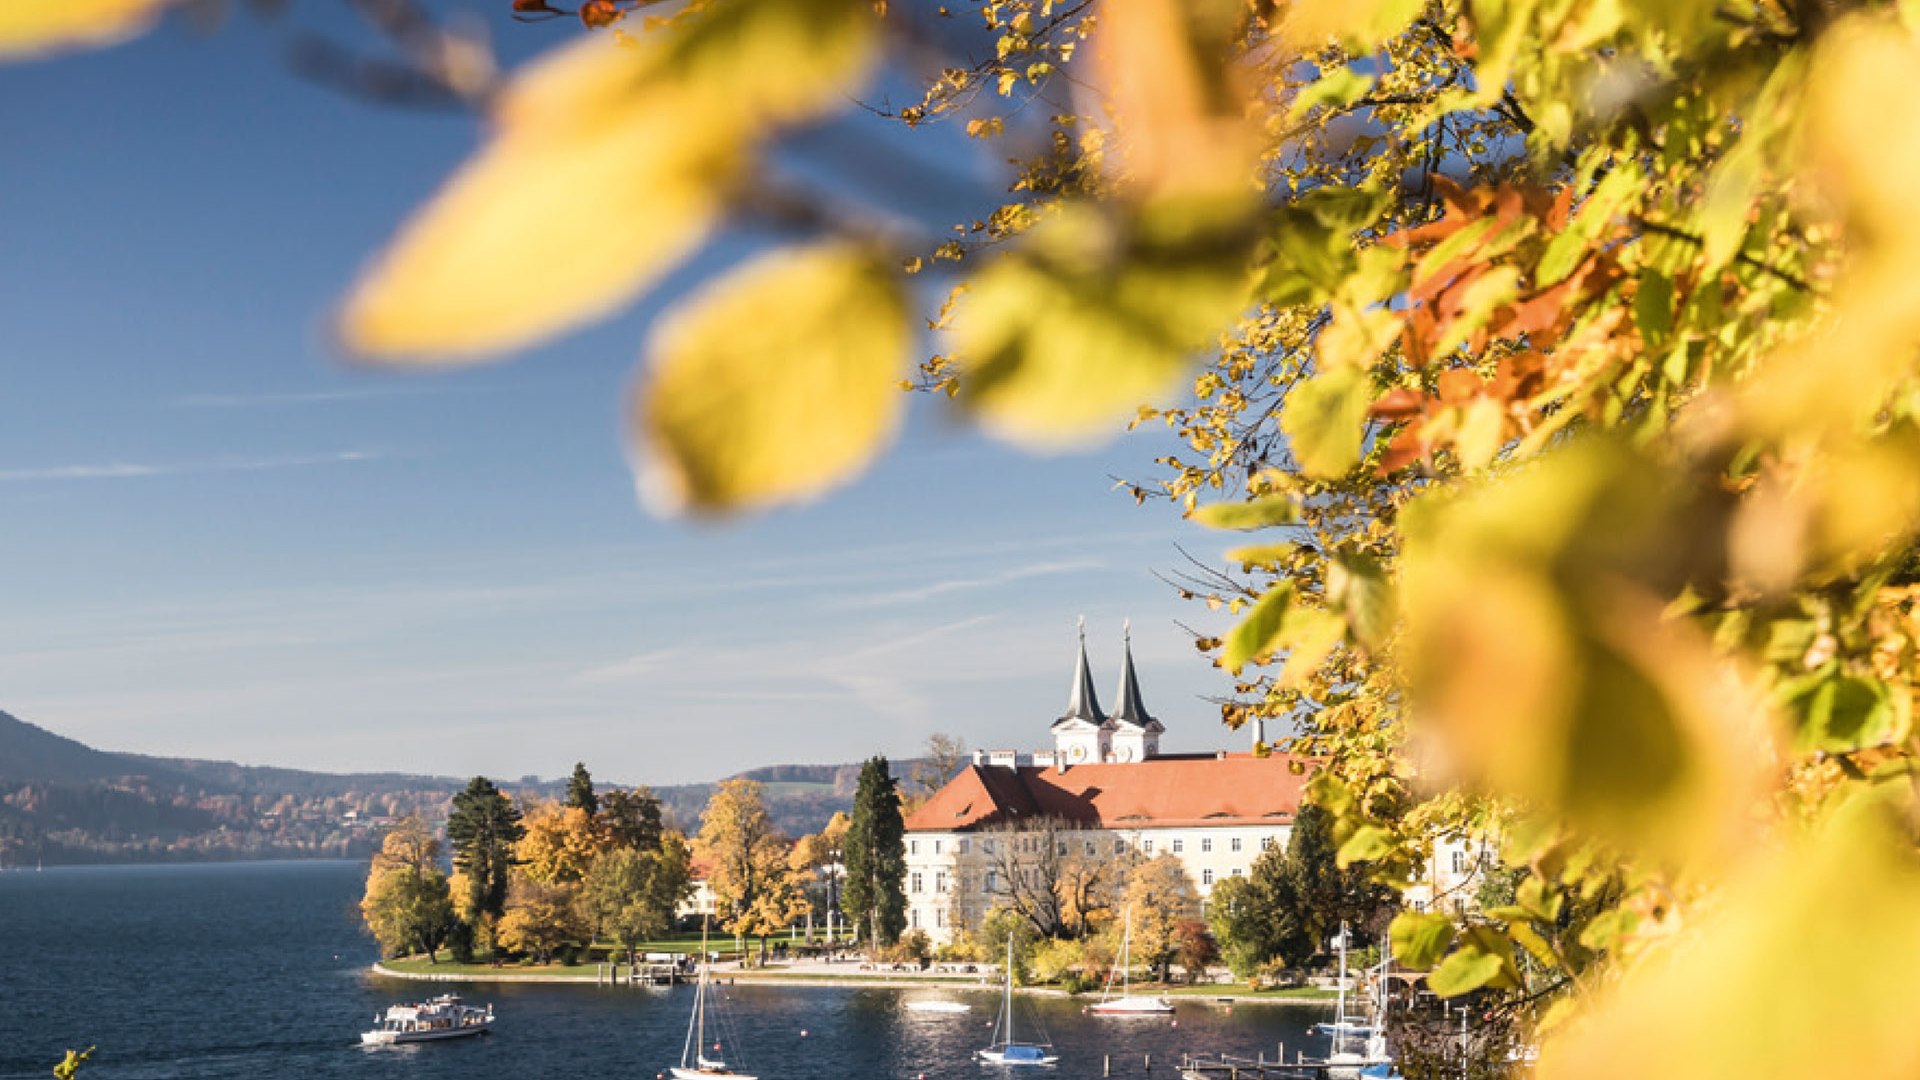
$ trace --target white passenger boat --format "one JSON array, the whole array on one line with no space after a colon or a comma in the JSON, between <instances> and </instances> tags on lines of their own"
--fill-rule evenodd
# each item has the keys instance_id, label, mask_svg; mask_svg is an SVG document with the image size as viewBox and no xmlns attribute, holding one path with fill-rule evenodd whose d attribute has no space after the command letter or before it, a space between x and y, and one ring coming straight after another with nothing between
<instances>
[{"instance_id":1,"label":"white passenger boat","mask_svg":"<svg viewBox=\"0 0 1920 1080\"><path fill-rule=\"evenodd\" d=\"M491 1004L484 1008L466 1005L455 995L443 995L421 1003L391 1006L384 1013L375 1015L375 1029L363 1033L361 1038L363 1045L384 1045L442 1040L486 1034L495 1020Z\"/></svg>"}]
</instances>

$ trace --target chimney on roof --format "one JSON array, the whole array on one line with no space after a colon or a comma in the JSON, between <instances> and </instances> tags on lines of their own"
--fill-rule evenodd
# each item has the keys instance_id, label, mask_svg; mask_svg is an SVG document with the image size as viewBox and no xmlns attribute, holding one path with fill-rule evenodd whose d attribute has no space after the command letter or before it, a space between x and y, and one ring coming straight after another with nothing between
<instances>
[{"instance_id":1,"label":"chimney on roof","mask_svg":"<svg viewBox=\"0 0 1920 1080\"><path fill-rule=\"evenodd\" d=\"M1261 746L1265 741L1265 725L1263 716L1255 715L1251 721L1253 750L1258 753Z\"/></svg>"}]
</instances>

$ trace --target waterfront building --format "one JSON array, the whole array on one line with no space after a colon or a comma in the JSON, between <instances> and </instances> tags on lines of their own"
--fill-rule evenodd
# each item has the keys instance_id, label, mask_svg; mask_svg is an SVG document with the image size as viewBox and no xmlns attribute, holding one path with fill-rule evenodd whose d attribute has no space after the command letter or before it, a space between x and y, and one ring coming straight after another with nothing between
<instances>
[{"instance_id":1,"label":"waterfront building","mask_svg":"<svg viewBox=\"0 0 1920 1080\"><path fill-rule=\"evenodd\" d=\"M908 930L920 930L940 945L973 928L993 908L1090 863L1121 864L1167 854L1179 859L1203 905L1220 882L1247 874L1264 851L1286 847L1311 769L1306 762L1281 753L1248 752L1164 753L1159 746L1167 727L1147 711L1128 640L1124 644L1115 709L1104 713L1097 699L1083 628L1067 708L1052 724L1053 748L1032 752L1009 750L975 751L972 762L906 819ZM1418 906L1472 895L1465 879L1479 869L1478 849L1438 842L1429 880L1406 898Z\"/></svg>"}]
</instances>

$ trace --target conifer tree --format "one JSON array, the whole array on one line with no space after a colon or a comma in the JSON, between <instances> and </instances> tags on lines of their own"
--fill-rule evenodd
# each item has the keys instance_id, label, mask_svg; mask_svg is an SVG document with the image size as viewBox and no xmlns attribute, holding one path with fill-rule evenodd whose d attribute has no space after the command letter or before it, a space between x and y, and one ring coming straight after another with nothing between
<instances>
[{"instance_id":1,"label":"conifer tree","mask_svg":"<svg viewBox=\"0 0 1920 1080\"><path fill-rule=\"evenodd\" d=\"M846 881L841 904L857 934L874 946L885 947L897 942L906 925L904 881L905 877L904 827L897 784L883 755L870 758L862 767L853 811L844 846Z\"/></svg>"},{"instance_id":2,"label":"conifer tree","mask_svg":"<svg viewBox=\"0 0 1920 1080\"><path fill-rule=\"evenodd\" d=\"M466 789L454 797L447 827L449 840L454 849L454 866L467 880L466 906L476 919L489 916L497 918L504 912L508 886L508 871L514 860L513 847L524 836L520 811L487 777L474 777Z\"/></svg>"},{"instance_id":3,"label":"conifer tree","mask_svg":"<svg viewBox=\"0 0 1920 1080\"><path fill-rule=\"evenodd\" d=\"M577 762L569 781L565 803L567 807L585 810L589 817L595 817L599 811L599 803L590 774L582 762Z\"/></svg>"}]
</instances>

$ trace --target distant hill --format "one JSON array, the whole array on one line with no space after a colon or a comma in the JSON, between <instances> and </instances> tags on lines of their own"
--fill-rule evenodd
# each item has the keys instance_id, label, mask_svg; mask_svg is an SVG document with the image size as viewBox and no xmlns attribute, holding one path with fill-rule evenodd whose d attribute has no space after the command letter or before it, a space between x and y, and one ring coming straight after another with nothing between
<instances>
[{"instance_id":1,"label":"distant hill","mask_svg":"<svg viewBox=\"0 0 1920 1080\"><path fill-rule=\"evenodd\" d=\"M187 777L157 761L96 750L0 711L0 781L42 781L71 783L94 781L110 781L138 775L170 783L184 782Z\"/></svg>"},{"instance_id":2,"label":"distant hill","mask_svg":"<svg viewBox=\"0 0 1920 1080\"><path fill-rule=\"evenodd\" d=\"M370 855L382 821L411 812L438 819L466 779L393 773L337 774L97 750L0 711L0 868L38 860L59 863ZM771 818L792 838L820 830L835 811L851 810L860 765L768 765L738 775L761 782ZM718 782L655 787L670 823L690 833L698 830L700 814ZM565 781L527 781L501 783L517 796L562 797ZM913 761L894 762L894 773L903 776Z\"/></svg>"}]
</instances>

